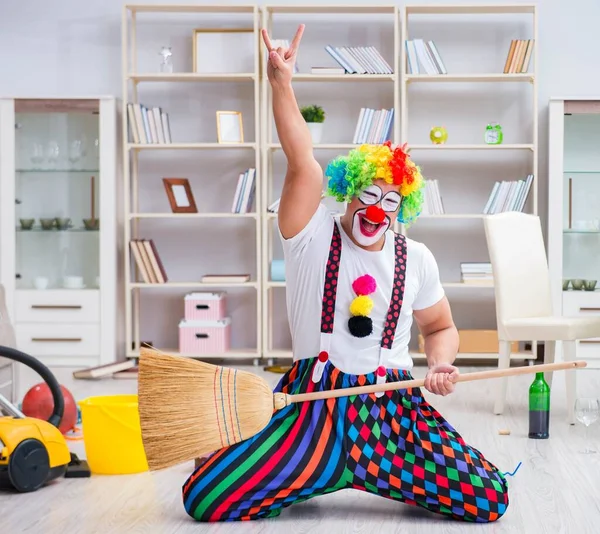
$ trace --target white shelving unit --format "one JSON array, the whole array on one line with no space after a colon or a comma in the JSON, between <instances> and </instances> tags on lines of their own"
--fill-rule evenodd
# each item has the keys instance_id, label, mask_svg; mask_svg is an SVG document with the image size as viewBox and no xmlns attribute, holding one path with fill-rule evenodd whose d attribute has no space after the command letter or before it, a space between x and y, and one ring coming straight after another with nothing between
<instances>
[{"instance_id":1,"label":"white shelving unit","mask_svg":"<svg viewBox=\"0 0 600 534\"><path fill-rule=\"evenodd\" d=\"M117 103L113 96L61 97L40 98L0 98L0 282L6 290L6 306L15 331L17 348L52 366L90 367L112 363L125 355L120 350L121 320L118 293L119 214L115 202L117 195ZM34 219L30 228L23 224L26 219Z\"/></svg>"},{"instance_id":2,"label":"white shelving unit","mask_svg":"<svg viewBox=\"0 0 600 534\"><path fill-rule=\"evenodd\" d=\"M197 27L205 27L217 16L225 17L230 14L242 14L247 22L246 28L252 28L254 42L259 42L259 12L257 6L195 5L124 5L122 17L122 73L124 107L128 102L139 103L139 85L157 82L164 84L196 83L200 82L220 84L251 83L253 88L254 141L234 144L223 144L215 142L176 142L165 144L148 144L132 143L129 133L127 113L123 115L122 127L124 160L124 246L126 250L124 264L125 282L126 342L128 357L138 357L141 341L141 292L150 289L181 290L182 308L184 294L189 290L214 290L241 289L254 292L256 301L255 313L257 318L256 337L256 346L241 349L233 348L226 353L210 354L184 354L191 357L210 358L253 359L258 362L262 347L260 320L262 314L261 243L262 227L259 215L262 211L261 198L261 177L259 99L259 61L256 53L253 72L232 73L158 72L138 72L137 32L140 26L140 14L180 14L192 17ZM201 221L206 219L225 220L237 220L244 224L252 224L254 228L256 279L246 283L215 284L189 280L150 284L141 282L129 248L130 239L140 237L140 221L164 220ZM165 153L176 150L177 158L193 158L198 151L230 152L233 160L238 154L254 152L253 166L256 170L256 192L253 213L204 212L194 213L146 212L140 209L140 189L144 187L144 179L139 170L139 154L150 152ZM178 353L178 349L157 347L171 353ZM229 25L212 23L223 29ZM239 324L232 323L232 334ZM185 250L180 257L185 262Z\"/></svg>"},{"instance_id":3,"label":"white shelving unit","mask_svg":"<svg viewBox=\"0 0 600 534\"><path fill-rule=\"evenodd\" d=\"M422 166L427 160L427 155L438 152L450 154L460 151L464 153L466 162L469 153L492 154L496 152L524 151L531 155L530 168L534 178L530 194L530 213L538 214L538 139L537 116L537 52L538 48L537 29L537 13L535 5L499 5L405 5L401 11L401 49L399 70L400 74L401 114L401 141L410 147L414 157ZM491 84L524 83L530 85L532 114L530 118L532 129L530 143L513 143L494 145L465 143L427 144L411 143L411 138L409 134L410 88L416 86L438 84L442 93L450 84L473 84L474 88L483 83ZM445 16L444 22L449 24L452 16L479 15L492 16L515 15L531 15L531 32L529 38L534 39L534 47L529 72L516 74L504 73L471 73L449 72L445 74L410 74L408 68L408 58L405 41L414 37L411 31L411 22L415 16ZM458 290L461 294L476 295L481 299L493 299L493 285L473 284L443 281L444 288L448 290L448 295L451 300ZM433 224L437 221L442 225L454 220L471 221L478 224L483 232L483 219L487 216L482 213L447 213L434 215L424 214L420 218ZM466 353L457 355L459 358L474 359L487 359L494 358L494 354L480 354ZM536 359L535 351L525 351L510 355L514 359ZM414 360L424 358L423 354L411 351ZM403 227L401 231L406 235L410 235L410 231ZM440 175L440 182L443 187L444 177ZM420 17L421 24L428 17ZM508 40L504 52L508 52ZM421 233L430 231L421 229Z\"/></svg>"},{"instance_id":4,"label":"white shelving unit","mask_svg":"<svg viewBox=\"0 0 600 534\"><path fill-rule=\"evenodd\" d=\"M262 194L263 216L263 271L262 275L263 311L262 319L263 329L263 356L270 362L275 358L289 359L293 356L291 350L274 347L274 292L280 292L286 288L285 282L270 281L270 266L273 259L273 242L279 239L276 226L277 214L266 212L267 207L279 197L279 191L274 191L274 156L282 147L274 138L275 132L272 114L272 98L264 59L265 49L261 42L261 60L262 152L264 175ZM400 23L397 6L391 5L378 5L359 5L265 6L262 11L262 27L266 28L272 38L291 38L293 34L289 36L282 35L275 29L275 18L280 15L287 15L287 20L294 17L298 24L305 21L304 15L318 15L321 23L328 18L334 21L344 16L344 24L360 24L373 15L383 18L393 29L391 36L393 56L386 58L394 70L398 62L400 42ZM318 75L300 72L293 75L293 84L299 100L299 95L306 84L338 83L340 91L351 91L354 84L379 83L385 85L397 114L400 104L399 77L395 74L364 74ZM314 144L314 149L318 156L334 157L357 146L351 143L334 143ZM400 133L399 121L396 113L390 135L392 142L398 142ZM299 61L303 61L300 70L307 68L310 62L306 53L299 53ZM300 49L306 49L309 38L306 31ZM350 43L344 42L338 44L346 47ZM357 46L370 43L352 43Z\"/></svg>"},{"instance_id":5,"label":"white shelving unit","mask_svg":"<svg viewBox=\"0 0 600 534\"><path fill-rule=\"evenodd\" d=\"M556 315L579 317L600 315L600 287L598 283L592 291L574 289L571 281L567 289L563 288L563 280L600 280L600 256L598 252L600 245L600 157L597 148L600 137L600 95L584 97L575 96L549 99L549 136L548 259L553 309ZM590 367L599 368L598 353L600 338L578 341L577 356L587 361ZM557 342L556 361L562 360L562 342Z\"/></svg>"}]
</instances>

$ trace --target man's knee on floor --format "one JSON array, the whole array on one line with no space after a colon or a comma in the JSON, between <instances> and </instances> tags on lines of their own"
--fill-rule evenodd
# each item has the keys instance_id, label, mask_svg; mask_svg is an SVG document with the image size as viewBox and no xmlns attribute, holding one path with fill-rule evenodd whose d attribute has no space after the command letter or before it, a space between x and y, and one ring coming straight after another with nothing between
<instances>
[{"instance_id":1,"label":"man's knee on floor","mask_svg":"<svg viewBox=\"0 0 600 534\"><path fill-rule=\"evenodd\" d=\"M509 503L507 482L500 482L494 479L487 479L483 486L473 486L473 490L475 501L475 505L465 505L465 511L472 513L476 517L478 522L494 522L501 518L505 513Z\"/></svg>"}]
</instances>

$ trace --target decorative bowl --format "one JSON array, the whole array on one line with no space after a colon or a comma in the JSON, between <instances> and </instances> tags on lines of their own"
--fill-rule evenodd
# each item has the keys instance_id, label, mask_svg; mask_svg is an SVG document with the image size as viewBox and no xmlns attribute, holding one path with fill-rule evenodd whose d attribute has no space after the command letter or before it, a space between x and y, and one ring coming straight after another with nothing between
<instances>
[{"instance_id":1,"label":"decorative bowl","mask_svg":"<svg viewBox=\"0 0 600 534\"><path fill-rule=\"evenodd\" d=\"M562 283L562 289L564 290L568 290L571 280L569 279L564 279Z\"/></svg>"},{"instance_id":2,"label":"decorative bowl","mask_svg":"<svg viewBox=\"0 0 600 534\"><path fill-rule=\"evenodd\" d=\"M86 230L98 230L99 228L99 219L95 218L96 219L83 219L83 222Z\"/></svg>"},{"instance_id":3,"label":"decorative bowl","mask_svg":"<svg viewBox=\"0 0 600 534\"><path fill-rule=\"evenodd\" d=\"M35 219L31 218L33 219L20 219L20 224L22 229L25 230L31 230L34 224L35 220Z\"/></svg>"},{"instance_id":4,"label":"decorative bowl","mask_svg":"<svg viewBox=\"0 0 600 534\"><path fill-rule=\"evenodd\" d=\"M583 288L585 281L586 280L578 279L573 279L575 280L571 280L572 286L574 290L580 290Z\"/></svg>"},{"instance_id":5,"label":"decorative bowl","mask_svg":"<svg viewBox=\"0 0 600 534\"><path fill-rule=\"evenodd\" d=\"M61 218L57 217L56 219L55 217L56 227L60 230L65 230L71 227L71 219L69 218Z\"/></svg>"},{"instance_id":6,"label":"decorative bowl","mask_svg":"<svg viewBox=\"0 0 600 534\"><path fill-rule=\"evenodd\" d=\"M43 218L39 220L43 230L50 230L54 228L56 221L54 218L50 219Z\"/></svg>"},{"instance_id":7,"label":"decorative bowl","mask_svg":"<svg viewBox=\"0 0 600 534\"><path fill-rule=\"evenodd\" d=\"M594 291L596 286L597 282L596 280L585 280L584 283L584 289L587 291Z\"/></svg>"}]
</instances>

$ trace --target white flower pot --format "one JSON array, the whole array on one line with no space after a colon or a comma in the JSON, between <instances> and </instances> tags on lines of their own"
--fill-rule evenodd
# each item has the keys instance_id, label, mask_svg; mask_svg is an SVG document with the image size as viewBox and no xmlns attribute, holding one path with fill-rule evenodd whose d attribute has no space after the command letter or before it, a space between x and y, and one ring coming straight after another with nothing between
<instances>
[{"instance_id":1,"label":"white flower pot","mask_svg":"<svg viewBox=\"0 0 600 534\"><path fill-rule=\"evenodd\" d=\"M307 123L308 128L310 132L313 144L317 144L321 143L323 128L323 123Z\"/></svg>"}]
</instances>

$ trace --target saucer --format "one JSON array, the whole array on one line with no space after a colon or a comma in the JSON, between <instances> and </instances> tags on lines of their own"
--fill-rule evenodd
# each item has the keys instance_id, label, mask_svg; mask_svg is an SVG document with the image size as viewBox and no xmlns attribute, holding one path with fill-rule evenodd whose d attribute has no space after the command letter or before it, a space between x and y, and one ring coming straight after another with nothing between
<instances>
[{"instance_id":1,"label":"saucer","mask_svg":"<svg viewBox=\"0 0 600 534\"><path fill-rule=\"evenodd\" d=\"M82 285L78 286L70 286L72 287L63 286L63 289L72 289L74 290L87 288L85 284Z\"/></svg>"}]
</instances>

